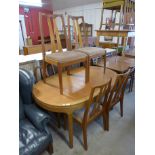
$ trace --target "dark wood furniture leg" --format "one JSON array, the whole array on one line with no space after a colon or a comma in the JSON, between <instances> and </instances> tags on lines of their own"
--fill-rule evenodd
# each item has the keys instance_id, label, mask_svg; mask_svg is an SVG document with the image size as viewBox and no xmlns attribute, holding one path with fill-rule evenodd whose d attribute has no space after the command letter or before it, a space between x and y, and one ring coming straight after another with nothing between
<instances>
[{"instance_id":1,"label":"dark wood furniture leg","mask_svg":"<svg viewBox=\"0 0 155 155\"><path fill-rule=\"evenodd\" d=\"M87 150L88 149L87 138L87 125L85 123L83 126L82 124L83 135L84 149Z\"/></svg>"},{"instance_id":2,"label":"dark wood furniture leg","mask_svg":"<svg viewBox=\"0 0 155 155\"><path fill-rule=\"evenodd\" d=\"M49 144L48 149L47 147L47 151L48 151L50 155L53 154L53 144Z\"/></svg>"},{"instance_id":3,"label":"dark wood furniture leg","mask_svg":"<svg viewBox=\"0 0 155 155\"><path fill-rule=\"evenodd\" d=\"M69 114L68 115L68 122L69 136L69 144L70 148L73 148L73 120L72 113L71 113Z\"/></svg>"}]
</instances>

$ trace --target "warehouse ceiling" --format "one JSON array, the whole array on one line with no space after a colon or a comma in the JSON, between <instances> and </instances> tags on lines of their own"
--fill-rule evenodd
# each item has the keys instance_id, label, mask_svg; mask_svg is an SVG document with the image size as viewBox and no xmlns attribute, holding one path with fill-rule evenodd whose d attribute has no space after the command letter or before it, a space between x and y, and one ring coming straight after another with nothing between
<instances>
[{"instance_id":1,"label":"warehouse ceiling","mask_svg":"<svg viewBox=\"0 0 155 155\"><path fill-rule=\"evenodd\" d=\"M50 0L52 4L52 9L54 10L58 10L68 8L77 6L90 4L93 3L102 2L102 0Z\"/></svg>"}]
</instances>

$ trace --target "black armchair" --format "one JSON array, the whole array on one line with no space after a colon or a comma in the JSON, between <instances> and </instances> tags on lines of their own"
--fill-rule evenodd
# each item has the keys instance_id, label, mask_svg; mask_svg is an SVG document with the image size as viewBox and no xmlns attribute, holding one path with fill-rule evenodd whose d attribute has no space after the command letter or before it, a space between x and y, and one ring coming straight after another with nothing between
<instances>
[{"instance_id":1,"label":"black armchair","mask_svg":"<svg viewBox=\"0 0 155 155\"><path fill-rule=\"evenodd\" d=\"M34 78L31 73L23 69L19 71L19 93L20 97L19 102L19 154L22 155L36 155L40 154L47 149L50 154L53 153L53 143L52 136L50 132L48 127L48 123L50 123L51 119L51 117L41 109L35 105L35 104L32 98L32 87L34 82Z\"/></svg>"}]
</instances>

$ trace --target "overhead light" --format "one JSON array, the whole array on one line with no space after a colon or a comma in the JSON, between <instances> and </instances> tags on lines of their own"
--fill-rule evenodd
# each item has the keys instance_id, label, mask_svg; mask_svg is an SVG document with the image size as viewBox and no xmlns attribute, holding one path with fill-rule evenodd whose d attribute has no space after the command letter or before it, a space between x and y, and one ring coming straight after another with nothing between
<instances>
[{"instance_id":1,"label":"overhead light","mask_svg":"<svg viewBox=\"0 0 155 155\"><path fill-rule=\"evenodd\" d=\"M40 0L19 0L19 4L21 5L34 6L38 7L42 7L42 1Z\"/></svg>"}]
</instances>

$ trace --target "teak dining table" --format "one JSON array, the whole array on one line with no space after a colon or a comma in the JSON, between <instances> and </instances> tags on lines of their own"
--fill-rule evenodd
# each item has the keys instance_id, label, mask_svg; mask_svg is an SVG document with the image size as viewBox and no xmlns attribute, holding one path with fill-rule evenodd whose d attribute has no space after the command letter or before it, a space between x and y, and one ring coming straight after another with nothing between
<instances>
[{"instance_id":1,"label":"teak dining table","mask_svg":"<svg viewBox=\"0 0 155 155\"><path fill-rule=\"evenodd\" d=\"M111 56L113 57L108 57L106 63L106 68L110 69L118 73L119 74L125 73L130 67L135 67L135 59L130 58L123 56ZM96 65L102 67L104 66L104 63L101 61Z\"/></svg>"},{"instance_id":2,"label":"teak dining table","mask_svg":"<svg viewBox=\"0 0 155 155\"><path fill-rule=\"evenodd\" d=\"M108 69L107 68L105 74L104 72L104 68L100 67L92 66L90 66L90 79L88 83L85 83L84 72L84 68L82 67L72 70L71 71L72 75L68 77L66 72L63 73L64 81L64 93L62 96L59 92L59 82L57 76L59 75L50 76L52 77L47 78L47 82L45 84L42 80L37 83L33 86L33 96L37 104L41 107L49 111L53 112L64 113L68 115L68 119L69 139L69 144L70 148L73 148L73 113L74 111L84 107L86 102L87 102L90 94L91 87L94 85L103 84L107 82L111 77L112 79L112 84L113 84L117 75L114 71ZM99 94L96 90L95 95Z\"/></svg>"}]
</instances>

